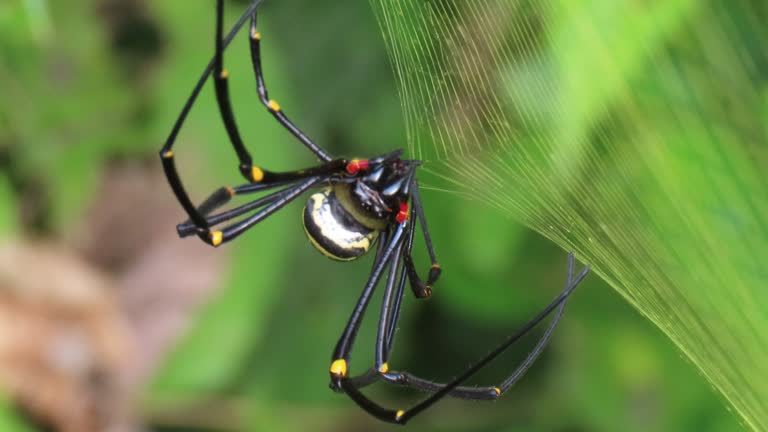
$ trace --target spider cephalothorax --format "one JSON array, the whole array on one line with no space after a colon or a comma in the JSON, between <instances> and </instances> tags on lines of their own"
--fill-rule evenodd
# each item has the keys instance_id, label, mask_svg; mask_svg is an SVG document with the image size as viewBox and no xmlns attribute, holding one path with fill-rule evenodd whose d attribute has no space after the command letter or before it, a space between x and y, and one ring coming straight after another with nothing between
<instances>
[{"instance_id":1,"label":"spider cephalothorax","mask_svg":"<svg viewBox=\"0 0 768 432\"><path fill-rule=\"evenodd\" d=\"M428 298L441 273L430 237L415 175L420 161L401 159L401 150L370 159L335 159L302 132L287 117L278 103L268 97L261 64L261 35L256 29L256 9L262 0L254 0L226 38L222 38L223 0L216 0L215 56L193 90L159 154L170 186L190 219L176 226L181 237L196 235L207 244L218 246L232 240L313 188L321 189L310 196L303 211L303 224L310 241L320 252L336 260L351 261L363 255L377 243L373 267L363 290L333 352L329 370L332 389L344 392L368 413L384 421L403 424L445 396L479 400L497 398L518 381L542 352L562 314L566 299L588 272L588 267L574 276L574 256L569 254L566 286L558 297L518 331L462 374L445 384L425 380L407 372L391 370L387 362L392 350L407 279L415 298ZM223 51L250 16L251 20L250 33L250 49L258 97L270 114L321 161L319 165L294 171L272 172L255 165L241 138L230 103L227 72L223 67ZM239 162L239 169L248 183L234 187L221 187L197 207L192 203L183 186L175 166L172 148L183 123L206 80L211 72L221 117ZM554 317L533 350L508 378L493 386L460 386L464 382L556 310ZM349 376L349 363L356 336L373 293L382 278L386 280L379 319L373 366L360 376ZM359 391L377 380L432 393L429 397L407 410L386 409ZM420 277L412 257L417 220L431 264L424 280ZM255 199L234 208L214 213L234 197L259 194Z\"/></svg>"}]
</instances>

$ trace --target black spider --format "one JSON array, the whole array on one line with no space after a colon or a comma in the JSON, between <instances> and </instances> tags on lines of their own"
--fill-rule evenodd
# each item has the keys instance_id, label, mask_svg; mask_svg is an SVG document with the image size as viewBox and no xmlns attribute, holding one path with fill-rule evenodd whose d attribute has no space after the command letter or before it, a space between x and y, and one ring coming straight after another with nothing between
<instances>
[{"instance_id":1,"label":"black spider","mask_svg":"<svg viewBox=\"0 0 768 432\"><path fill-rule=\"evenodd\" d=\"M261 35L256 29L256 9L262 0L254 0L226 37L222 39L223 0L217 0L215 43L215 55L193 90L160 153L165 173L176 197L188 215L189 220L176 226L180 237L195 235L208 244L218 246L233 239L311 189L322 188L308 199L303 215L304 228L312 245L331 259L350 261L362 256L378 241L373 268L362 293L332 355L330 368L331 388L345 393L367 412L384 421L403 424L445 396L481 400L494 400L518 381L541 353L562 314L566 299L590 270L586 267L574 277L574 256L569 254L566 286L559 296L517 332L459 376L446 384L432 382L403 371L391 370L387 362L392 347L406 280L417 298L428 298L441 272L430 239L415 174L421 161L401 158L402 150L367 159L334 159L297 128L286 116L277 102L269 98L262 74L260 45ZM223 67L223 51L250 16L250 49L259 98L270 113L321 161L320 165L289 172L273 172L255 166L241 139L230 104L227 72ZM193 205L183 187L175 167L172 148L181 126L211 71L221 117L240 163L239 170L249 183L240 186L220 188L199 206ZM556 309L556 313L540 340L522 364L507 378L496 386L470 387L460 385L534 327ZM374 364L364 375L349 377L350 353L358 330L374 290L384 273L388 274L379 321ZM379 380L432 393L429 397L407 410L395 410L384 408L361 393L360 388ZM411 256L417 219L432 263L425 281L418 274ZM252 194L274 189L246 204L219 213L212 213L236 195ZM220 228L212 228L246 214L243 219Z\"/></svg>"}]
</instances>

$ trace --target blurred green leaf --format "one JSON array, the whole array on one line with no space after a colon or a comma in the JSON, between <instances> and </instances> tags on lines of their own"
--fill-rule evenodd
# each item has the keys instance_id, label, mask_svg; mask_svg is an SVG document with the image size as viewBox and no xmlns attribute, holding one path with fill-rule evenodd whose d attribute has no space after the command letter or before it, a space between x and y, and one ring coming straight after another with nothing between
<instances>
[{"instance_id":1,"label":"blurred green leaf","mask_svg":"<svg viewBox=\"0 0 768 432\"><path fill-rule=\"evenodd\" d=\"M64 4L30 0L23 2L14 2L0 10L0 20L9 22L11 26L0 28L0 89L5 99L0 106L0 139L15 148L13 164L21 176L38 180L45 185L51 209L50 222L54 229L63 232L80 213L97 188L103 161L121 148L137 145L139 133L122 126L130 117L137 101L132 98L131 90L122 84L92 4L83 1Z\"/></svg>"},{"instance_id":2,"label":"blurred green leaf","mask_svg":"<svg viewBox=\"0 0 768 432\"><path fill-rule=\"evenodd\" d=\"M34 429L30 427L24 422L19 417L9 406L8 401L4 395L0 399L0 430L10 432L32 432Z\"/></svg>"},{"instance_id":3,"label":"blurred green leaf","mask_svg":"<svg viewBox=\"0 0 768 432\"><path fill-rule=\"evenodd\" d=\"M12 187L7 177L7 176L0 176L0 238L5 238L14 235L18 232L19 228L18 221L18 212L16 202L16 197Z\"/></svg>"}]
</instances>

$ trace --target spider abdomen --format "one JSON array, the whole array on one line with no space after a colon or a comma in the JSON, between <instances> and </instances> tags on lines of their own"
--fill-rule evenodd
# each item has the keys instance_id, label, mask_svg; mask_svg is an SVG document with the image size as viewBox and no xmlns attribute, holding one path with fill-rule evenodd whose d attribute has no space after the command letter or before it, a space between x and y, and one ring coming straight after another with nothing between
<instances>
[{"instance_id":1,"label":"spider abdomen","mask_svg":"<svg viewBox=\"0 0 768 432\"><path fill-rule=\"evenodd\" d=\"M378 227L367 226L356 217L354 211L350 211L344 200L346 189L342 187L329 187L310 196L306 204L303 214L303 224L307 235L311 243L317 250L331 259L343 261L351 261L365 254L373 244L379 235ZM341 198L337 192L341 192Z\"/></svg>"}]
</instances>

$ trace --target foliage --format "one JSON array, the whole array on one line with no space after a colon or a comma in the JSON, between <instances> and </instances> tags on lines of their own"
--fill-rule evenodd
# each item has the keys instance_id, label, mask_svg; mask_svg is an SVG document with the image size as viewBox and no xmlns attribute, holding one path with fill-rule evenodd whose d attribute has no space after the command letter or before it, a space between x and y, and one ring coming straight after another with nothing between
<instances>
[{"instance_id":1,"label":"foliage","mask_svg":"<svg viewBox=\"0 0 768 432\"><path fill-rule=\"evenodd\" d=\"M766 315L760 293L761 214L759 167L767 107L760 63L747 64L762 49L763 28L737 24L761 7L738 1L729 7L681 1L653 2L631 16L628 2L547 0L406 2L394 0L323 2L265 2L259 19L269 91L305 131L336 155L367 156L403 146L425 161L426 212L445 274L427 303L407 298L393 363L430 378L447 379L489 349L555 295L563 281L565 253L528 226L578 255L666 334L661 334L594 275L577 291L545 357L509 395L493 405L446 401L408 427L417 430L471 430L720 431L740 428L706 381L712 382L750 427L757 429L766 418L759 405L764 366L760 332ZM158 163L156 152L212 50L213 2L124 2L141 6L150 20L122 23L109 0L54 2L24 0L0 6L0 236L41 237L72 244L115 159ZM214 293L144 389L141 416L160 430L370 430L389 429L361 413L351 401L326 389L329 355L371 266L370 257L356 264L332 263L313 251L300 231L298 203L215 253L227 260ZM206 87L180 136L176 151L184 183L198 200L220 185L237 183L236 162L220 121L210 85ZM313 159L257 104L244 36L226 52L235 112L245 140L261 165L277 170L312 165ZM355 352L353 370L363 370L372 357L373 317L369 318ZM533 341L496 362L477 382L491 382L513 367ZM408 393L379 388L373 392L397 407L412 399ZM120 227L140 239L161 214ZM227 23L232 23L247 1L227 1ZM166 263L162 271L179 280L192 269ZM15 422L13 412L3 409L0 423ZM704 377L677 354L681 347ZM164 181L151 185L173 199ZM738 365L750 372L742 379L732 373ZM713 63L721 73L713 84Z\"/></svg>"}]
</instances>

